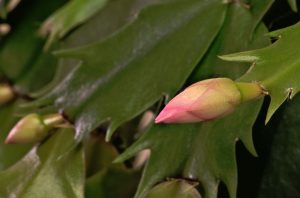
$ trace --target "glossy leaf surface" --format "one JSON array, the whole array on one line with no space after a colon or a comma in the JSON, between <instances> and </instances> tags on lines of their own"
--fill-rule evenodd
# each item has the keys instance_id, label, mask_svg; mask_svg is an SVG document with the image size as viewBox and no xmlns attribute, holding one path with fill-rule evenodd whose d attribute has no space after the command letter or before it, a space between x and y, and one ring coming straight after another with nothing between
<instances>
[{"instance_id":1,"label":"glossy leaf surface","mask_svg":"<svg viewBox=\"0 0 300 198\"><path fill-rule=\"evenodd\" d=\"M237 140L241 139L248 149L255 155L255 151L252 141L252 126L257 116L262 102L260 101L243 104L236 112L226 118L201 124L185 125L169 125L155 126L143 136L116 160L121 161L130 157L140 150L146 148L150 148L152 152L148 163L145 169L136 197L144 197L149 188L156 183L168 177L181 175L183 177L200 181L201 184L205 191L204 197L213 198L217 197L218 185L220 181L224 182L228 188L231 197L235 197L237 185L237 178L235 156L235 144ZM229 50L234 50L237 48L249 48L263 46L268 42L262 38L266 28L256 22L261 18L251 16L248 10L241 6L232 4L228 11L223 28L219 34L220 36L214 43L209 52L216 56L206 56L204 62L216 62L217 54L224 49ZM225 75L229 77L236 77L244 72L245 68L232 66L232 72L222 70L222 64L218 65L211 65L213 71L218 71L217 75ZM235 40L235 34L225 34L225 32L236 31L238 27L240 36L249 41L242 46L237 42L233 44L230 40ZM271 2L257 5L257 10L264 12ZM227 44L220 49L219 39L229 40ZM196 71L199 79L206 74ZM249 29L255 30L249 39ZM240 29L240 26L246 26L247 28ZM258 11L256 16L261 16ZM236 15L240 17L231 17ZM201 71L201 62L199 68ZM227 67L228 71L231 68ZM248 24L247 27L244 23Z\"/></svg>"},{"instance_id":2,"label":"glossy leaf surface","mask_svg":"<svg viewBox=\"0 0 300 198\"><path fill-rule=\"evenodd\" d=\"M124 26L134 20L136 15L145 7L156 3L161 0L118 0L116 1L108 1L104 9L95 14L96 15L79 27L71 34L61 42L60 48L73 48L86 45L92 43L98 42L108 37L115 32L119 31ZM40 91L34 94L34 97L38 98L41 97L49 92L57 86L59 86L59 84L80 62L80 60L75 60L71 58L60 58L58 65L59 65L54 79L49 85ZM27 110L28 114L32 109L37 110L34 108L30 108L30 104ZM119 13L116 15L113 13ZM52 111L54 110L52 107Z\"/></svg>"},{"instance_id":3,"label":"glossy leaf surface","mask_svg":"<svg viewBox=\"0 0 300 198\"><path fill-rule=\"evenodd\" d=\"M108 140L119 125L131 119L155 103L164 94L173 94L184 82L206 50L221 26L226 6L219 1L207 1L189 0L187 1L177 1L153 5L146 8L140 13L134 21L117 33L101 42L76 49L66 50L57 52L57 56L83 60L81 64L76 67L52 92L44 97L38 104L44 105L55 100L55 105L66 112L75 122L77 133L76 137L79 139L108 119L111 123L107 136Z\"/></svg>"},{"instance_id":4,"label":"glossy leaf surface","mask_svg":"<svg viewBox=\"0 0 300 198\"><path fill-rule=\"evenodd\" d=\"M83 155L82 148L72 149L69 148L74 148L74 141L72 137L74 135L72 130L58 130L49 140L32 148L25 157L7 170L0 172L0 197L19 197L38 198L43 197L48 198L57 197L59 198L72 197L76 198L83 197L83 192L84 170Z\"/></svg>"}]
</instances>

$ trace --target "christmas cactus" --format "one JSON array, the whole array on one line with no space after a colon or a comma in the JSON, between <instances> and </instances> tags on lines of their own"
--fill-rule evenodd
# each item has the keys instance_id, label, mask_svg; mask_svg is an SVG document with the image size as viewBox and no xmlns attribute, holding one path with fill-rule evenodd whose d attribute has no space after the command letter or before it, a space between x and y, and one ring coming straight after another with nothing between
<instances>
[{"instance_id":1,"label":"christmas cactus","mask_svg":"<svg viewBox=\"0 0 300 198\"><path fill-rule=\"evenodd\" d=\"M7 198L213 198L300 198L300 98L297 94L300 90L300 17L296 0L70 0L54 0L48 1L30 0L0 0L0 197Z\"/></svg>"}]
</instances>

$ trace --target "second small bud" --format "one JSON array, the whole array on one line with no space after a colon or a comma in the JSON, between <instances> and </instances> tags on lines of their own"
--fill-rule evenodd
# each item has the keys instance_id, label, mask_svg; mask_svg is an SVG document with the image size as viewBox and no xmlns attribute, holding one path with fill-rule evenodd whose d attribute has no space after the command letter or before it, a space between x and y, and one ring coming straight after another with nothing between
<instances>
[{"instance_id":1,"label":"second small bud","mask_svg":"<svg viewBox=\"0 0 300 198\"><path fill-rule=\"evenodd\" d=\"M65 120L62 115L58 114L52 114L44 116L34 113L32 113L22 118L13 128L9 133L9 134L5 141L6 144L15 144L32 143L36 143L42 140L47 136L49 135L49 131L57 126L58 126L65 123Z\"/></svg>"}]
</instances>

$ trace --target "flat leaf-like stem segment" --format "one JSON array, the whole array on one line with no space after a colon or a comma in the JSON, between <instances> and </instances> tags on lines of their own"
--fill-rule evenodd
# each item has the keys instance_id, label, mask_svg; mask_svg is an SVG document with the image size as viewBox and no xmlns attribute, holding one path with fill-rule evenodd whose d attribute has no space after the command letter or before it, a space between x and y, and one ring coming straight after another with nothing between
<instances>
[{"instance_id":1,"label":"flat leaf-like stem segment","mask_svg":"<svg viewBox=\"0 0 300 198\"><path fill-rule=\"evenodd\" d=\"M192 124L159 126L155 126L121 155L116 161L122 161L131 157L140 150L147 148L151 148L151 156L145 168L144 175L142 179L136 195L137 198L144 197L148 190L156 183L168 177L176 176L181 173L182 177L200 181L205 191L205 197L210 198L216 198L217 196L219 182L223 181L228 188L231 197L235 197L237 182L237 178L235 158L235 144L238 139L242 139L245 144L255 155L255 150L252 143L251 130L252 125L257 115L261 103L259 101L255 103L249 103L240 107L234 114L223 119L203 124ZM245 121L245 112L248 115Z\"/></svg>"},{"instance_id":2,"label":"flat leaf-like stem segment","mask_svg":"<svg viewBox=\"0 0 300 198\"><path fill-rule=\"evenodd\" d=\"M178 0L170 2L165 0L147 7L137 14L134 21L103 41L83 47L56 52L57 56L82 60L80 64L61 81L61 84L35 104L42 106L54 100L57 108L64 110L75 122L78 140L108 119L111 123L107 135L107 140L109 140L115 129L121 124L136 116L158 101L163 94L173 94L181 87L209 46L220 28L225 14L226 6L218 0L205 1L193 0Z\"/></svg>"},{"instance_id":3,"label":"flat leaf-like stem segment","mask_svg":"<svg viewBox=\"0 0 300 198\"><path fill-rule=\"evenodd\" d=\"M138 190L136 194L136 198L142 198L153 185L169 177L181 177L199 181L200 185L204 188L204 197L209 198L216 198L218 193L218 185L221 181L225 183L232 198L236 198L237 178L237 170L235 159L235 147L236 141L241 140L250 152L255 155L256 154L252 140L252 127L261 106L262 100L258 101L246 103L238 108L233 114L220 120L213 121L200 124L168 125L163 125L155 126L124 152L116 161L122 161L129 158L134 155L140 150L147 148L151 148L151 155L145 168L143 176ZM235 64L219 61L217 55L235 51L239 49L252 49L268 45L268 38L263 36L267 32L260 20L263 14L273 1L253 1L251 12L238 4L230 4L226 14L226 18L221 30L218 35L213 44L195 72L197 75L193 76L194 80L196 81L212 75L224 76L232 78L238 78L248 69L242 65L234 67ZM209 71L203 70L204 65ZM239 81L246 81L243 78ZM226 65L226 69L222 68Z\"/></svg>"},{"instance_id":4,"label":"flat leaf-like stem segment","mask_svg":"<svg viewBox=\"0 0 300 198\"><path fill-rule=\"evenodd\" d=\"M266 122L268 122L273 114L286 99L290 99L300 90L300 80L299 76L300 70L300 40L299 36L300 32L300 22L294 25L284 29L279 30L269 33L269 36L278 39L275 43L265 48L251 51L244 52L223 56L220 58L230 61L249 62L253 64L248 71L242 78L248 81L255 81L260 83L268 92L271 97L271 102L268 111Z\"/></svg>"},{"instance_id":5,"label":"flat leaf-like stem segment","mask_svg":"<svg viewBox=\"0 0 300 198\"><path fill-rule=\"evenodd\" d=\"M83 150L81 147L73 150L69 150L75 143L72 137L74 131L65 129L58 131L46 142L32 148L25 157L14 165L4 171L0 172L0 197L13 197L36 198L43 197L47 198L54 197L63 198L61 197L79 198L83 198L84 165Z\"/></svg>"}]
</instances>

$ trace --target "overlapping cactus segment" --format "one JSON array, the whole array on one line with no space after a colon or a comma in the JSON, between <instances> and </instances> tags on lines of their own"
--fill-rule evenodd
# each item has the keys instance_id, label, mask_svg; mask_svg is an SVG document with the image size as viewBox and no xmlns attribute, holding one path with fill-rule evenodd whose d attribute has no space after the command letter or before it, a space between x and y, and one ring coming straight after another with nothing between
<instances>
[{"instance_id":1,"label":"overlapping cactus segment","mask_svg":"<svg viewBox=\"0 0 300 198\"><path fill-rule=\"evenodd\" d=\"M225 118L200 124L193 124L157 125L153 127L135 143L124 152L116 161L122 161L131 157L141 150L147 148L151 148L151 156L145 169L136 196L138 198L144 197L154 184L172 176L178 176L194 180L200 181L199 186L204 189L203 197L212 198L216 198L218 193L218 187L220 182L224 182L228 189L231 198L236 197L237 181L237 172L235 150L235 144L240 139L252 154L256 155L252 140L252 127L255 121L261 106L262 100L245 103L237 108L235 112ZM227 13L224 25L206 56L201 62L195 73L194 80L210 76L218 75L232 78L236 78L242 75L247 70L247 66L241 65L234 67L234 64L219 61L217 55L223 54L239 50L243 50L263 47L268 44L268 40L264 35L267 31L260 22L262 15L270 5L271 1L260 1L253 5L253 12L251 12L241 5L237 4L230 4ZM242 78L240 81L245 82L253 82ZM239 38L244 38L243 42L238 42ZM232 33L238 31L238 35ZM204 71L202 67L207 68ZM222 68L226 65L226 69Z\"/></svg>"},{"instance_id":2,"label":"overlapping cactus segment","mask_svg":"<svg viewBox=\"0 0 300 198\"><path fill-rule=\"evenodd\" d=\"M92 44L83 47L55 52L59 58L69 58L81 60L80 65L74 65L74 69L48 94L35 104L42 106L55 101L56 107L63 110L75 122L78 140L106 121L110 121L110 126L106 136L108 141L115 129L125 122L133 118L151 106L161 98L162 94L173 94L183 84L206 51L220 29L226 12L227 5L217 0L206 1L192 0L180 1L160 0L154 2L142 9L135 1L132 6L135 10L134 20L111 36ZM132 9L129 9L129 15L132 15ZM134 8L138 6L141 11Z\"/></svg>"},{"instance_id":3,"label":"overlapping cactus segment","mask_svg":"<svg viewBox=\"0 0 300 198\"><path fill-rule=\"evenodd\" d=\"M4 171L0 172L1 179L0 180L0 197L10 197L14 196L27 198L44 196L45 197L60 197L81 198L83 197L84 177L84 159L82 147L74 150L69 150L74 144L73 131L69 129L59 131L50 139L44 144L40 145L36 145L21 159L15 164Z\"/></svg>"},{"instance_id":4,"label":"overlapping cactus segment","mask_svg":"<svg viewBox=\"0 0 300 198\"><path fill-rule=\"evenodd\" d=\"M267 115L266 122L270 119L273 114L286 99L291 99L300 89L300 79L299 75L300 71L300 22L287 28L272 32L267 35L278 40L275 43L268 47L261 49L252 51L244 52L223 56L221 56L222 59L230 61L247 62L252 63L252 65L247 73L242 78L249 81L257 81L266 89L271 97L271 101Z\"/></svg>"}]
</instances>

